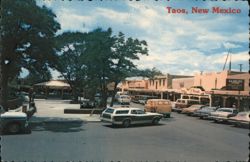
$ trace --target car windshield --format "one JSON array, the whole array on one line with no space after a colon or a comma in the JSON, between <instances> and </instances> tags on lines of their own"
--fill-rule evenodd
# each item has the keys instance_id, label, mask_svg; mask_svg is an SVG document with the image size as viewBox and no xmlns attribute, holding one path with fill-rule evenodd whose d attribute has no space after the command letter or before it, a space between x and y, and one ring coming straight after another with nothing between
<instances>
[{"instance_id":1,"label":"car windshield","mask_svg":"<svg viewBox=\"0 0 250 162\"><path fill-rule=\"evenodd\" d=\"M105 110L105 113L111 113L111 115L114 111L114 109L108 108Z\"/></svg>"}]
</instances>

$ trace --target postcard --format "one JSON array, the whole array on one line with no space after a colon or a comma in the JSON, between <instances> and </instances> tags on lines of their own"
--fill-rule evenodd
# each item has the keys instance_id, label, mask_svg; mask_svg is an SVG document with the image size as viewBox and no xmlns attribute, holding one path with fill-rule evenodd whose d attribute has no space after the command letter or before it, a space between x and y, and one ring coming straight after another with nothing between
<instances>
[{"instance_id":1,"label":"postcard","mask_svg":"<svg viewBox=\"0 0 250 162\"><path fill-rule=\"evenodd\" d=\"M0 41L0 146L0 158L4 162L142 162L249 162L249 152L250 90L249 59L249 5L247 1L230 0L226 1L174 0L4 0L0 2L1 9L0 26L1 30Z\"/></svg>"}]
</instances>

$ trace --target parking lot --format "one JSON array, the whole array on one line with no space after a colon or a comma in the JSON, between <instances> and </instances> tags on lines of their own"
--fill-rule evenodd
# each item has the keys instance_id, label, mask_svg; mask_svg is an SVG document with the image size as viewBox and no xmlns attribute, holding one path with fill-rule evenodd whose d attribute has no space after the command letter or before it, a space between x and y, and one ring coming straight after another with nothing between
<instances>
[{"instance_id":1,"label":"parking lot","mask_svg":"<svg viewBox=\"0 0 250 162\"><path fill-rule=\"evenodd\" d=\"M137 125L129 128L113 127L109 124L98 122L93 122L81 120L59 122L57 121L51 122L35 123L31 124L31 133L26 134L10 135L2 136L1 143L1 155L3 160L8 161L84 161L88 160L97 161L229 161L247 161L249 152L248 149L249 144L248 129L235 127L231 125L216 123L209 121L176 113L172 113L172 117L161 120L159 125L155 126L149 125ZM142 105L131 105L139 108Z\"/></svg>"}]
</instances>

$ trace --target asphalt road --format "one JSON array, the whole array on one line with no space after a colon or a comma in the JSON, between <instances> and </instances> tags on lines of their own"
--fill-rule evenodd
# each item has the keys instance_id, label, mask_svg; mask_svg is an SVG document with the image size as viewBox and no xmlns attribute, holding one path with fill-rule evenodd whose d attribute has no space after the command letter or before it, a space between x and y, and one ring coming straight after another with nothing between
<instances>
[{"instance_id":1,"label":"asphalt road","mask_svg":"<svg viewBox=\"0 0 250 162\"><path fill-rule=\"evenodd\" d=\"M159 125L155 126L148 125L134 126L129 128L113 127L109 124L97 122L90 123L82 122L47 123L31 125L32 129L31 134L8 135L2 136L1 141L1 152L2 160L9 161L81 161L116 162L120 161L137 162L145 161L174 162L190 161L194 162L213 161L231 161L247 161L249 150L248 148L249 144L248 129L241 128L237 128L233 126L224 124L217 124L210 121L200 119L176 113L172 113L172 118L162 120Z\"/></svg>"}]
</instances>

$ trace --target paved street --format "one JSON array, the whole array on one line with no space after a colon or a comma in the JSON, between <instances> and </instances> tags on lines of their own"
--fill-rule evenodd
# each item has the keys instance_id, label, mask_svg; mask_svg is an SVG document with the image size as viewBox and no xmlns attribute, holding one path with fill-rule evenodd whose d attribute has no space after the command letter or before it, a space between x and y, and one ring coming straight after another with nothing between
<instances>
[{"instance_id":1,"label":"paved street","mask_svg":"<svg viewBox=\"0 0 250 162\"><path fill-rule=\"evenodd\" d=\"M31 124L32 131L31 134L8 135L2 136L1 143L2 147L1 152L2 159L8 161L71 161L146 161L195 161L199 162L204 161L246 161L248 156L248 143L249 139L248 134L249 130L242 128L237 128L230 125L222 124L218 124L208 121L180 114L173 113L172 118L162 120L158 126L145 125L141 126L136 126L129 128L113 127L109 124L105 124L100 122L80 121L82 120L63 122L51 122L35 123Z\"/></svg>"}]
</instances>

